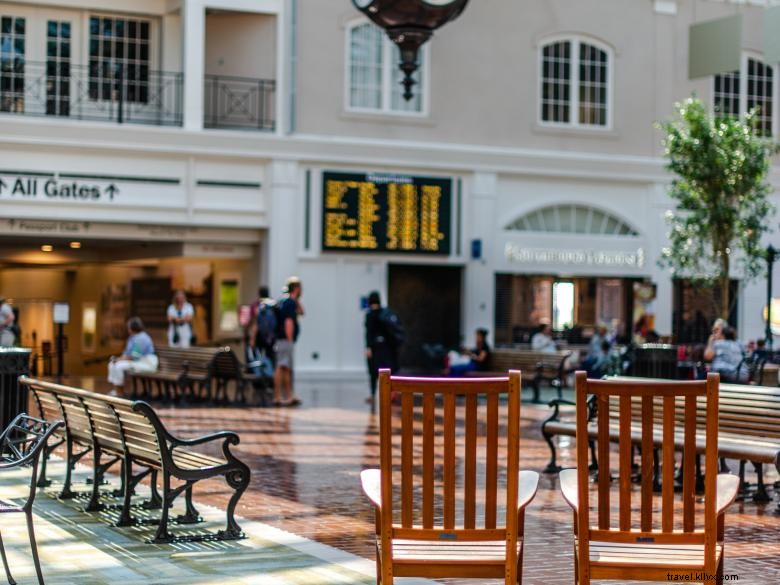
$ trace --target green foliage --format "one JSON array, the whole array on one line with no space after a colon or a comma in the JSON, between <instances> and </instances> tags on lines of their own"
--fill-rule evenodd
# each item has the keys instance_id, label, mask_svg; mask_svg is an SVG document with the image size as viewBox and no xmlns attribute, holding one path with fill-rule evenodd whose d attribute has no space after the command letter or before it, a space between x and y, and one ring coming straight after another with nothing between
<instances>
[{"instance_id":1,"label":"green foliage","mask_svg":"<svg viewBox=\"0 0 780 585\"><path fill-rule=\"evenodd\" d=\"M728 282L731 260L735 259L745 279L750 280L761 274L764 268L765 252L761 246L762 236L769 230L769 221L775 210L767 198L772 189L767 180L770 157L777 147L754 132L756 111L752 111L742 120L731 117L709 115L701 101L694 97L677 106L678 119L660 124L660 128L666 135L664 143L668 169L675 175L669 194L677 203L677 209L666 213L670 227L669 246L662 250L661 265L670 268L675 276L711 285L717 283L721 289L721 315L728 317Z\"/></svg>"}]
</instances>

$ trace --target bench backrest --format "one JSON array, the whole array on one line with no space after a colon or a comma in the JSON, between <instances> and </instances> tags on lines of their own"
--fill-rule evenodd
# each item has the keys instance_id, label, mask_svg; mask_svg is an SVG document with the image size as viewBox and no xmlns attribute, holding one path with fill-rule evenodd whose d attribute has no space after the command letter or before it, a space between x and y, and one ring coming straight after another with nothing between
<instances>
[{"instance_id":1,"label":"bench backrest","mask_svg":"<svg viewBox=\"0 0 780 585\"><path fill-rule=\"evenodd\" d=\"M189 374L196 375L209 375L215 355L230 349L229 348L215 347L171 348L163 347L156 350L159 363L158 369L164 371L181 371L186 367Z\"/></svg>"},{"instance_id":2,"label":"bench backrest","mask_svg":"<svg viewBox=\"0 0 780 585\"><path fill-rule=\"evenodd\" d=\"M161 458L158 432L148 417L135 411L133 406L139 402L100 394L77 388L61 385L22 376L20 382L28 387L35 397L42 417L47 420L64 419L66 431L71 438L81 443L97 446L106 451L119 455L129 454L136 460L157 466L161 466Z\"/></svg>"},{"instance_id":3,"label":"bench backrest","mask_svg":"<svg viewBox=\"0 0 780 585\"><path fill-rule=\"evenodd\" d=\"M718 374L709 374L707 381L670 381L626 379L588 380L585 372L576 372L577 429L577 463L579 506L577 513L578 559L589 559L588 540L613 543L640 542L637 537L647 537L646 541L671 545L704 545L704 561L707 572L715 570L716 500L716 475L718 468ZM597 403L597 435L595 439L599 465L596 495L597 525L592 525L590 519L589 442L578 437L588 437L588 412L586 406L588 395L594 395ZM619 519L616 528L612 522L610 500L611 475L610 442L612 415L609 402L618 402L619 441L618 454ZM703 510L697 510L695 499L696 471L697 403L701 399L705 403L705 489ZM633 457L632 432L637 422L641 425L641 496L639 500L639 523L632 522L631 480ZM653 494L654 435L660 431L663 438L661 464L662 490L659 516ZM683 471L682 508L675 505L674 485L675 463L675 435L681 433L684 438L682 461ZM632 404L637 398L640 403L641 415L638 422L632 413ZM677 420L677 401L683 401L684 420ZM653 412L660 407L662 414L660 425Z\"/></svg>"},{"instance_id":4,"label":"bench backrest","mask_svg":"<svg viewBox=\"0 0 780 585\"><path fill-rule=\"evenodd\" d=\"M780 440L780 387L771 387L731 384L720 384L718 409L719 429L720 435L729 434ZM706 401L701 398L697 400L697 427L702 430L706 422ZM641 404L635 399L632 403L632 414L635 424L641 419ZM676 403L676 420L684 420L684 403L679 399ZM613 418L618 416L618 403L612 400L609 407ZM656 405L653 416L657 423L663 416L662 409ZM611 377L610 380L637 380L637 378L623 377ZM652 381L642 377L641 381Z\"/></svg>"},{"instance_id":5,"label":"bench backrest","mask_svg":"<svg viewBox=\"0 0 780 585\"><path fill-rule=\"evenodd\" d=\"M534 372L539 364L549 368L559 368L563 362L572 353L564 351L558 351L553 353L541 352L529 350L507 349L496 349L491 351L488 369L495 371L505 372L510 370L515 369L527 372Z\"/></svg>"}]
</instances>

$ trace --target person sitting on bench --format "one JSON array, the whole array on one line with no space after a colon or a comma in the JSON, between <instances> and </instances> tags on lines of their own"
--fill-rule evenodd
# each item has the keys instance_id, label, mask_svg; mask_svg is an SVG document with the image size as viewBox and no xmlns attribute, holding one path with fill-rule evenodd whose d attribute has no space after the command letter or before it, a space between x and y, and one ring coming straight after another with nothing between
<instances>
[{"instance_id":1,"label":"person sitting on bench","mask_svg":"<svg viewBox=\"0 0 780 585\"><path fill-rule=\"evenodd\" d=\"M490 353L490 347L486 339L489 330L482 328L475 330L475 347L469 350L463 349L460 353L456 352L451 352L450 360L448 370L448 374L452 376L462 376L469 372L476 371L486 371L488 365Z\"/></svg>"},{"instance_id":2,"label":"person sitting on bench","mask_svg":"<svg viewBox=\"0 0 780 585\"><path fill-rule=\"evenodd\" d=\"M123 353L119 358L111 357L108 366L108 380L114 387L111 394L119 394L124 385L125 371L130 370L142 372L154 372L158 366L158 359L155 353L155 348L150 336L146 333L142 320L138 317L133 317L128 320L127 325L129 336Z\"/></svg>"}]
</instances>

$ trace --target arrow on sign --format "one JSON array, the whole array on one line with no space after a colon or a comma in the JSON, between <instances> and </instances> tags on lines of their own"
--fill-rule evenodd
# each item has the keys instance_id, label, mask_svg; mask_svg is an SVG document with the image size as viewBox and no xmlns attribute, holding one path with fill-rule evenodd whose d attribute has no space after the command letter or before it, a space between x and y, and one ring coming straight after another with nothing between
<instances>
[{"instance_id":1,"label":"arrow on sign","mask_svg":"<svg viewBox=\"0 0 780 585\"><path fill-rule=\"evenodd\" d=\"M1 177L0 179L0 194L2 194L4 189L8 186L7 185L3 179Z\"/></svg>"},{"instance_id":2,"label":"arrow on sign","mask_svg":"<svg viewBox=\"0 0 780 585\"><path fill-rule=\"evenodd\" d=\"M114 195L119 193L119 189L112 183L107 186L105 190L105 193L109 196L110 200L114 200Z\"/></svg>"}]
</instances>

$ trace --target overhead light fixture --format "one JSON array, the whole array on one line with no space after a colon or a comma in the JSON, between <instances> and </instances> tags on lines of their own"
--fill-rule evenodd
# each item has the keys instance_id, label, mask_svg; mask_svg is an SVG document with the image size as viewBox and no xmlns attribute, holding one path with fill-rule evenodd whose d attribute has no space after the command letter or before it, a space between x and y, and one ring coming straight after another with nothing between
<instances>
[{"instance_id":1,"label":"overhead light fixture","mask_svg":"<svg viewBox=\"0 0 780 585\"><path fill-rule=\"evenodd\" d=\"M353 4L371 20L385 31L389 37L399 48L401 56L400 69L404 74L402 84L404 88L403 98L408 101L414 96L412 89L416 82L413 78L413 74L418 68L418 53L421 46L430 39L435 30L458 17L465 8L469 0L352 0Z\"/></svg>"},{"instance_id":2,"label":"overhead light fixture","mask_svg":"<svg viewBox=\"0 0 780 585\"><path fill-rule=\"evenodd\" d=\"M70 248L73 249L80 249L82 246L81 242L75 241L73 241L69 243Z\"/></svg>"},{"instance_id":3,"label":"overhead light fixture","mask_svg":"<svg viewBox=\"0 0 780 585\"><path fill-rule=\"evenodd\" d=\"M47 244L45 244L41 246L41 251L44 252L52 252L53 250L53 245Z\"/></svg>"}]
</instances>

